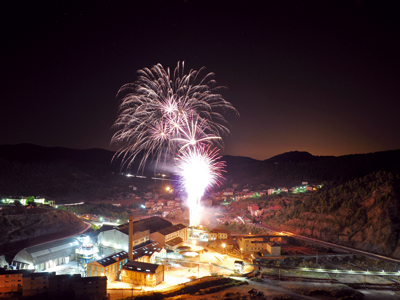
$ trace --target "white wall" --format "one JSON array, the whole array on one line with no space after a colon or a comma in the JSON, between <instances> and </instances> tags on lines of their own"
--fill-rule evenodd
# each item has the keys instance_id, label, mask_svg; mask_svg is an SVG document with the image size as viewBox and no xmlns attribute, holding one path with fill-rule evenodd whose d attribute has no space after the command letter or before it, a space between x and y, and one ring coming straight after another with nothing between
<instances>
[{"instance_id":1,"label":"white wall","mask_svg":"<svg viewBox=\"0 0 400 300\"><path fill-rule=\"evenodd\" d=\"M104 231L99 234L98 238L98 242L99 246L111 247L115 249L119 249L123 250L128 251L129 240L129 236L115 229L111 229L113 230Z\"/></svg>"}]
</instances>

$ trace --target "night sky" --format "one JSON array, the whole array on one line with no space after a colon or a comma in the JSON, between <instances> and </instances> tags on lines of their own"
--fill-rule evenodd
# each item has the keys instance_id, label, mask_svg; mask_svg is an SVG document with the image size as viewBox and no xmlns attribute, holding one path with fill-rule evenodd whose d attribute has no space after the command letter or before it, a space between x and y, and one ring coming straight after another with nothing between
<instances>
[{"instance_id":1,"label":"night sky","mask_svg":"<svg viewBox=\"0 0 400 300\"><path fill-rule=\"evenodd\" d=\"M240 116L226 115L232 126L223 153L263 159L288 151L307 151L315 155L340 155L398 149L400 145L400 1L392 1L160 1L9 1L0 2L1 40L1 107L0 144L30 143L45 146L57 146L80 149L97 148L116 150L110 143L118 105L116 94L121 85L136 80L136 70L159 63L166 67L174 68L178 61L185 61L186 70L206 67L207 72L214 72L219 85L228 87L223 96L239 110Z\"/></svg>"}]
</instances>

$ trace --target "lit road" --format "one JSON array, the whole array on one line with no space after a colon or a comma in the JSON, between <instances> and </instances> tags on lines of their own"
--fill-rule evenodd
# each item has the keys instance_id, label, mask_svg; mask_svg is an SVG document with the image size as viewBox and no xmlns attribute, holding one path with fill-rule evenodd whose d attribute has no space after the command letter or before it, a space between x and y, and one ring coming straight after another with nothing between
<instances>
[{"instance_id":1,"label":"lit road","mask_svg":"<svg viewBox=\"0 0 400 300\"><path fill-rule=\"evenodd\" d=\"M261 264L247 264L257 267L263 267L279 269L296 270L303 271L301 272L322 273L330 273L334 274L351 275L355 275L376 276L400 276L400 271L395 272L385 271L384 270L380 271L373 271L365 270L367 271L353 270L338 270L317 268L295 267L291 267L273 266L275 267L268 266L264 266Z\"/></svg>"},{"instance_id":2,"label":"lit road","mask_svg":"<svg viewBox=\"0 0 400 300\"><path fill-rule=\"evenodd\" d=\"M85 221L83 222L87 225L85 229L83 229L80 233L79 231L78 235L81 234L82 234L86 231L91 227L91 224Z\"/></svg>"},{"instance_id":3,"label":"lit road","mask_svg":"<svg viewBox=\"0 0 400 300\"><path fill-rule=\"evenodd\" d=\"M291 236L304 241L313 242L313 243L338 249L352 253L366 255L370 257L371 257L388 261L393 262L400 263L400 260L368 252L365 251L352 248L341 245L331 243L308 237L303 236L290 232L285 231L281 231L271 227L264 224L255 224L255 226L265 228L271 230L271 231L280 232L284 235Z\"/></svg>"}]
</instances>

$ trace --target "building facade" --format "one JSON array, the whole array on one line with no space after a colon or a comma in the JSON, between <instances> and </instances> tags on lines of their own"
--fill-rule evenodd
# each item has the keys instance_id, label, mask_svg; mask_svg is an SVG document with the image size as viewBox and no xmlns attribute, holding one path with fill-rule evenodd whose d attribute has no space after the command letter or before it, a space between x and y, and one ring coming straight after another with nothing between
<instances>
[{"instance_id":1,"label":"building facade","mask_svg":"<svg viewBox=\"0 0 400 300\"><path fill-rule=\"evenodd\" d=\"M123 267L121 275L121 281L127 283L138 285L147 286L153 287L163 282L164 280L164 266L162 265L146 263L134 261L131 261L126 264Z\"/></svg>"},{"instance_id":2,"label":"building facade","mask_svg":"<svg viewBox=\"0 0 400 300\"><path fill-rule=\"evenodd\" d=\"M261 252L265 255L281 256L281 246L273 241L275 239L281 239L283 236L273 236L253 235L251 236L243 236L238 238L237 242L240 249L242 253L248 253Z\"/></svg>"},{"instance_id":3,"label":"building facade","mask_svg":"<svg viewBox=\"0 0 400 300\"><path fill-rule=\"evenodd\" d=\"M0 271L0 297L7 297L7 296L17 292L22 292L23 280L23 276L24 272L22 271Z\"/></svg>"},{"instance_id":4,"label":"building facade","mask_svg":"<svg viewBox=\"0 0 400 300\"><path fill-rule=\"evenodd\" d=\"M101 247L110 247L115 249L120 250L128 251L129 239L129 234L128 230L121 230L117 228L113 228L113 229L101 232L98 236L98 245ZM143 231L136 231L133 235L133 246L146 242L150 239L150 234L148 229Z\"/></svg>"},{"instance_id":5,"label":"building facade","mask_svg":"<svg viewBox=\"0 0 400 300\"><path fill-rule=\"evenodd\" d=\"M62 299L93 300L106 299L107 293L107 282L106 277L99 277L83 278L80 274L68 275L56 275L55 272L41 272L35 273L29 270L24 270L10 271L0 271L0 297L15 298L35 296L35 299L38 299L51 297L51 299L62 298Z\"/></svg>"},{"instance_id":6,"label":"building facade","mask_svg":"<svg viewBox=\"0 0 400 300\"><path fill-rule=\"evenodd\" d=\"M39 273L35 273L25 274L24 274L23 278L22 276L23 282L22 296L30 296L34 295L47 293L49 289L49 277L51 276L55 276L55 272L40 272Z\"/></svg>"},{"instance_id":7,"label":"building facade","mask_svg":"<svg viewBox=\"0 0 400 300\"><path fill-rule=\"evenodd\" d=\"M158 231L152 233L151 236L151 240L153 240L159 243L161 247L165 247L167 249L173 250L182 245L186 242L188 235L187 226L182 224L177 224Z\"/></svg>"},{"instance_id":8,"label":"building facade","mask_svg":"<svg viewBox=\"0 0 400 300\"><path fill-rule=\"evenodd\" d=\"M225 240L230 239L230 231L228 230L217 228L213 228L208 235L209 237L209 241L221 240Z\"/></svg>"},{"instance_id":9,"label":"building facade","mask_svg":"<svg viewBox=\"0 0 400 300\"><path fill-rule=\"evenodd\" d=\"M99 260L93 261L88 263L86 269L87 273L87 277L106 276L109 281L115 281L120 279L120 274L122 266L128 261L128 253L125 251L121 251L106 257Z\"/></svg>"}]
</instances>

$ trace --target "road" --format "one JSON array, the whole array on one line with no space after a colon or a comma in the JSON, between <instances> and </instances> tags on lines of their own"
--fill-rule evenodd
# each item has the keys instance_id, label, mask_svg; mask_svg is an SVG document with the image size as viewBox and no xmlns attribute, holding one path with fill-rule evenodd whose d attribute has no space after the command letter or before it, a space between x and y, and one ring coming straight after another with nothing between
<instances>
[{"instance_id":1,"label":"road","mask_svg":"<svg viewBox=\"0 0 400 300\"><path fill-rule=\"evenodd\" d=\"M352 253L357 254L365 255L373 258L380 259L391 262L400 263L400 260L368 252L361 250L356 249L328 242L327 242L312 238L299 235L295 233L285 231L281 231L275 228L273 228L264 224L259 223L254 225L257 227L260 227L271 230L271 231L280 232L285 235L291 236L301 240L314 243L323 246L327 246L329 247L338 249Z\"/></svg>"}]
</instances>

